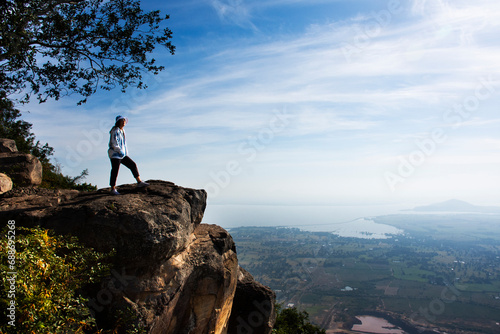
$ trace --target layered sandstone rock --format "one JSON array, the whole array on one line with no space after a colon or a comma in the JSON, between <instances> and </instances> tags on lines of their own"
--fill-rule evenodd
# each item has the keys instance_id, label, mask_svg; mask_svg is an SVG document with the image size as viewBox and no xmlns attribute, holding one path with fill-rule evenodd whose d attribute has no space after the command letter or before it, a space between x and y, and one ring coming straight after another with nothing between
<instances>
[{"instance_id":1,"label":"layered sandstone rock","mask_svg":"<svg viewBox=\"0 0 500 334\"><path fill-rule=\"evenodd\" d=\"M11 190L13 186L13 183L10 177L9 178L6 174L0 173L0 194L6 193L7 192Z\"/></svg>"},{"instance_id":2,"label":"layered sandstone rock","mask_svg":"<svg viewBox=\"0 0 500 334\"><path fill-rule=\"evenodd\" d=\"M95 312L99 325L113 329L113 320L121 310L132 310L128 325L141 325L148 333L195 334L199 333L230 334L243 333L270 334L274 318L274 295L270 289L255 282L252 277L238 266L235 245L230 235L220 226L201 224L206 204L206 192L202 190L186 189L164 181L150 181L150 187L139 189L133 184L120 187L121 196L111 196L108 189L88 193L69 190L50 190L34 188L18 188L0 197L0 219L5 222L15 218L17 226L39 226L52 229L59 234L69 234L77 236L81 242L99 251L116 250L115 263L111 275L98 286L91 287L86 293L90 299L89 307ZM256 316L256 306L259 310L259 326L248 327ZM240 332L239 319L246 320L246 331ZM230 317L236 319L234 325L229 321Z\"/></svg>"},{"instance_id":3,"label":"layered sandstone rock","mask_svg":"<svg viewBox=\"0 0 500 334\"><path fill-rule=\"evenodd\" d=\"M15 142L15 140L11 139L0 138L0 153L8 153L17 152L17 146Z\"/></svg>"},{"instance_id":4,"label":"layered sandstone rock","mask_svg":"<svg viewBox=\"0 0 500 334\"><path fill-rule=\"evenodd\" d=\"M42 165L36 157L30 154L22 153L17 151L17 147L14 140L8 139L0 139L0 172L7 174L17 186L23 186L40 185L42 181Z\"/></svg>"}]
</instances>

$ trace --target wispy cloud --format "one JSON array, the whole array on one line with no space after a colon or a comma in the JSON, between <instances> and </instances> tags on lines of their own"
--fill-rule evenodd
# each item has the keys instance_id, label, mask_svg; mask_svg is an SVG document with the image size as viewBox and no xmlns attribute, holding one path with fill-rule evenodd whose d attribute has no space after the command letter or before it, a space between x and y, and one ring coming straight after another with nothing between
<instances>
[{"instance_id":1,"label":"wispy cloud","mask_svg":"<svg viewBox=\"0 0 500 334\"><path fill-rule=\"evenodd\" d=\"M182 83L172 91L165 92L165 100L175 95L180 97L178 106L193 110L203 108L204 112L213 108L240 108L245 105L315 103L349 104L349 108L362 105L377 109L390 108L392 113L397 108L401 112L417 101L425 104L451 101L464 94L479 76L487 74L496 69L500 48L493 45L482 45L474 44L463 46L458 35L448 37L449 45L441 45L435 41L435 36L421 35L420 27L427 23L418 21L411 24L413 28L406 25L392 26L357 51L352 62L347 61L342 49L343 43L349 43L356 38L357 31L346 26L328 25L299 37L248 46L235 43L210 59L211 66L219 64L214 71L190 81Z\"/></svg>"},{"instance_id":2,"label":"wispy cloud","mask_svg":"<svg viewBox=\"0 0 500 334\"><path fill-rule=\"evenodd\" d=\"M251 18L251 13L247 4L244 0L212 0L211 3L212 6L215 10L220 19L224 22L229 22L243 28L257 30L257 28L252 22Z\"/></svg>"}]
</instances>

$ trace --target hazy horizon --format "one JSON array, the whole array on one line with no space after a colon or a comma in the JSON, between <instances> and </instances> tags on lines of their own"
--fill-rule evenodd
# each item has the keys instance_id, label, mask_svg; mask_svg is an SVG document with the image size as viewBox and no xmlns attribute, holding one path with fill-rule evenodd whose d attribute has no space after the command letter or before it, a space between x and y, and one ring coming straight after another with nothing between
<instances>
[{"instance_id":1,"label":"hazy horizon","mask_svg":"<svg viewBox=\"0 0 500 334\"><path fill-rule=\"evenodd\" d=\"M246 204L214 204L207 206L203 220L203 223L219 225L227 229L245 226L281 226L303 228L310 231L314 225L314 230L328 232L336 225L346 224L361 219L372 218L390 215L454 215L467 213L480 215L485 214L492 214L500 216L500 212L488 213L461 211L445 211L441 212L429 211L412 211L422 203L411 206L410 202L401 204L347 205L274 205ZM438 203L426 203L423 205L432 205ZM500 209L500 205L495 207Z\"/></svg>"}]
</instances>

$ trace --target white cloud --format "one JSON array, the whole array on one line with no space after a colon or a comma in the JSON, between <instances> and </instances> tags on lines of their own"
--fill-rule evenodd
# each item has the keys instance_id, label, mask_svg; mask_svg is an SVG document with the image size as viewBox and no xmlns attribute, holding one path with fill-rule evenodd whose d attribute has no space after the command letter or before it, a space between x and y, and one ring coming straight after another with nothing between
<instances>
[{"instance_id":1,"label":"white cloud","mask_svg":"<svg viewBox=\"0 0 500 334\"><path fill-rule=\"evenodd\" d=\"M211 3L212 7L213 7L221 20L225 22L230 22L244 28L249 28L253 30L257 30L256 26L252 23L250 10L244 0L212 0Z\"/></svg>"}]
</instances>

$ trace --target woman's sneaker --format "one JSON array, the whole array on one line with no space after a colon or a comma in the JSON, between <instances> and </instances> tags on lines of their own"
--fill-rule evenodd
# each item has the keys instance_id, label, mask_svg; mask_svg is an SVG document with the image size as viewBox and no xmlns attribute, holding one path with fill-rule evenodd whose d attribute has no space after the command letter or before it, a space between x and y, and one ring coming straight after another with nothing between
<instances>
[{"instance_id":1,"label":"woman's sneaker","mask_svg":"<svg viewBox=\"0 0 500 334\"><path fill-rule=\"evenodd\" d=\"M141 182L137 184L138 189L139 188L148 187L149 185L150 184L143 181L141 181Z\"/></svg>"},{"instance_id":2,"label":"woman's sneaker","mask_svg":"<svg viewBox=\"0 0 500 334\"><path fill-rule=\"evenodd\" d=\"M112 189L114 190L111 190L111 194L114 195L120 195L120 194L116 189Z\"/></svg>"}]
</instances>

